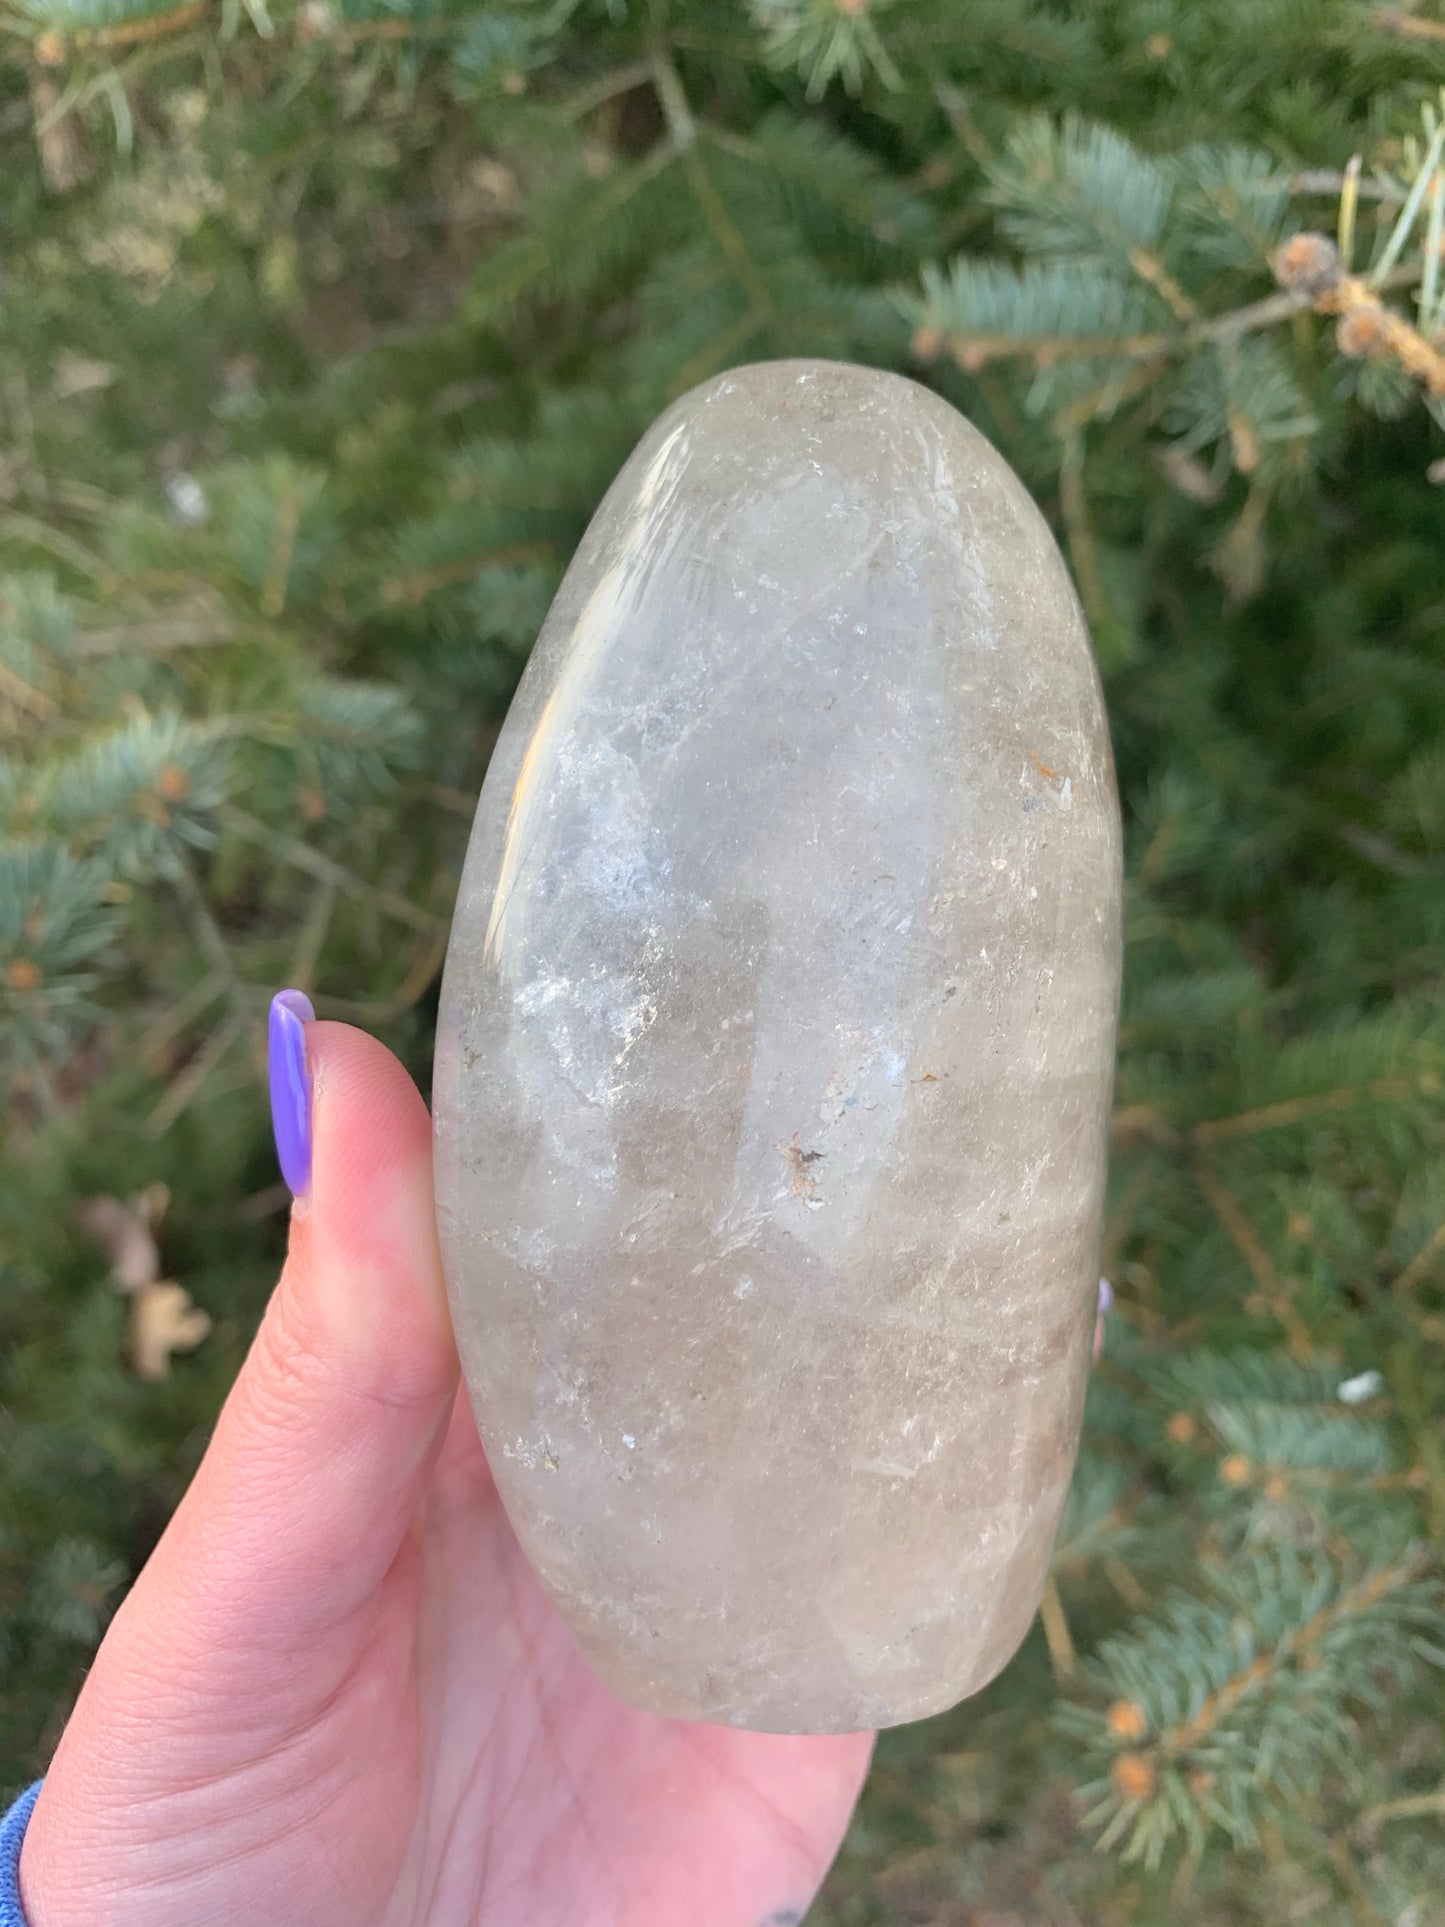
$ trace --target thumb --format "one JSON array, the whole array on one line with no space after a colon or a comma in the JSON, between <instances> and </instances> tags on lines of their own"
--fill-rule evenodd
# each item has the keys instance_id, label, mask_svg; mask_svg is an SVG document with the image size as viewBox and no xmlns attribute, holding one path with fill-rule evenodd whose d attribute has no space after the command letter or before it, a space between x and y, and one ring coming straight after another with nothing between
<instances>
[{"instance_id":1,"label":"thumb","mask_svg":"<svg viewBox=\"0 0 1445 1927\"><path fill-rule=\"evenodd\" d=\"M435 1232L429 1113L407 1071L376 1039L346 1025L311 1021L308 1000L287 991L272 1009L272 1084L278 1143L288 1181L297 1189L286 1265L192 1486L120 1612L106 1645L143 1630L200 1666L222 1653L231 1686L266 1698L294 1678L296 1654L317 1651L368 1607L402 1547L454 1400L457 1370Z\"/></svg>"},{"instance_id":2,"label":"thumb","mask_svg":"<svg viewBox=\"0 0 1445 1927\"><path fill-rule=\"evenodd\" d=\"M249 1618L284 1650L368 1599L398 1553L453 1403L457 1369L435 1232L430 1122L424 1102L404 1067L376 1039L346 1025L311 1022L310 1004L297 993L281 993L272 1016L272 1088L283 1169L296 1190L286 1265L199 1473L162 1549L183 1564L197 1605L213 1592L233 1639Z\"/></svg>"},{"instance_id":3,"label":"thumb","mask_svg":"<svg viewBox=\"0 0 1445 1927\"><path fill-rule=\"evenodd\" d=\"M239 1857L260 1851L275 1829L264 1762L319 1771L298 1737L314 1727L382 1636L396 1649L394 1672L408 1663L422 1569L412 1522L455 1400L457 1369L436 1244L428 1111L404 1067L377 1041L345 1025L312 1022L309 1003L292 991L273 1006L273 1083L283 1168L297 1196L285 1268L190 1490L110 1626L56 1753L27 1835L23 1882L36 1922L98 1918L93 1906L65 1907L104 1886L169 1877L154 1831L188 1854L199 1840Z\"/></svg>"}]
</instances>

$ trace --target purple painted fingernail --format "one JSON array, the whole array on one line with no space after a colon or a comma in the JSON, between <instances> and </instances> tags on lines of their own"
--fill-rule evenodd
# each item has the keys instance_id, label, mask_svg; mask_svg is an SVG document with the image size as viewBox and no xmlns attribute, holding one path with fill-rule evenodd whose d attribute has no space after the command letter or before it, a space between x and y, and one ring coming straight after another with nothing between
<instances>
[{"instance_id":1,"label":"purple painted fingernail","mask_svg":"<svg viewBox=\"0 0 1445 1927\"><path fill-rule=\"evenodd\" d=\"M305 1026L314 1020L315 1013L309 998L297 989L285 989L275 995L270 1006L268 1061L273 1130L282 1175L293 1197L302 1197L310 1188L312 1157L312 1086L306 1058Z\"/></svg>"},{"instance_id":2,"label":"purple painted fingernail","mask_svg":"<svg viewBox=\"0 0 1445 1927\"><path fill-rule=\"evenodd\" d=\"M1107 1277L1101 1277L1099 1281L1097 1307L1093 1341L1093 1356L1095 1360L1099 1358L1104 1347L1106 1319L1114 1303L1114 1293L1110 1282Z\"/></svg>"}]
</instances>

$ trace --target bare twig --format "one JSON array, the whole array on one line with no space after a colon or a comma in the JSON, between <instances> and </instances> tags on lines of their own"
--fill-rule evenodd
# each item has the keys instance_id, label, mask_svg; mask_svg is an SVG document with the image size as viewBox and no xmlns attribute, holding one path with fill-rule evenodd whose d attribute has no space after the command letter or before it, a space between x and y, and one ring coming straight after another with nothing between
<instances>
[{"instance_id":1,"label":"bare twig","mask_svg":"<svg viewBox=\"0 0 1445 1927\"><path fill-rule=\"evenodd\" d=\"M1373 17L1373 24L1383 31L1392 33L1401 37L1425 40L1445 41L1445 23L1418 16L1396 7L1383 6L1377 9Z\"/></svg>"},{"instance_id":2,"label":"bare twig","mask_svg":"<svg viewBox=\"0 0 1445 1927\"><path fill-rule=\"evenodd\" d=\"M445 931L445 921L397 893L377 887L320 852L257 819L239 806L227 803L218 813L218 821L237 833L272 850L303 871L338 889L342 894L369 901L397 920L432 935Z\"/></svg>"},{"instance_id":3,"label":"bare twig","mask_svg":"<svg viewBox=\"0 0 1445 1927\"><path fill-rule=\"evenodd\" d=\"M1040 1604L1039 1613L1055 1677L1061 1681L1072 1678L1076 1669L1075 1649L1056 1580L1051 1574L1046 1582Z\"/></svg>"},{"instance_id":4,"label":"bare twig","mask_svg":"<svg viewBox=\"0 0 1445 1927\"><path fill-rule=\"evenodd\" d=\"M42 67L58 67L75 53L94 49L109 52L119 51L171 36L199 23L211 9L211 0L185 0L185 4L158 15L123 21L96 28L77 28L67 35L54 28L44 30L35 41L35 58Z\"/></svg>"},{"instance_id":5,"label":"bare twig","mask_svg":"<svg viewBox=\"0 0 1445 1927\"><path fill-rule=\"evenodd\" d=\"M73 121L65 115L63 94L50 76L36 69L30 75L30 92L36 143L47 188L58 194L68 193L85 176L85 159L78 131Z\"/></svg>"},{"instance_id":6,"label":"bare twig","mask_svg":"<svg viewBox=\"0 0 1445 1927\"><path fill-rule=\"evenodd\" d=\"M200 950L223 979L237 1026L244 1029L250 1027L254 1017L253 1000L232 957L230 947L207 902L199 881L185 854L174 851L171 878L184 905Z\"/></svg>"},{"instance_id":7,"label":"bare twig","mask_svg":"<svg viewBox=\"0 0 1445 1927\"><path fill-rule=\"evenodd\" d=\"M555 558L556 546L548 540L532 539L501 546L428 569L416 570L404 576L391 578L382 585L382 597L388 603L419 604L437 590L467 579L487 567L515 566Z\"/></svg>"},{"instance_id":8,"label":"bare twig","mask_svg":"<svg viewBox=\"0 0 1445 1927\"><path fill-rule=\"evenodd\" d=\"M87 656L143 651L161 653L171 649L222 646L234 640L236 630L229 616L218 610L210 615L162 617L133 625L83 631L76 636L73 646L75 655Z\"/></svg>"},{"instance_id":9,"label":"bare twig","mask_svg":"<svg viewBox=\"0 0 1445 1927\"><path fill-rule=\"evenodd\" d=\"M1445 1817L1445 1784L1431 1792L1392 1800L1367 1809L1360 1817L1361 1826L1396 1819L1436 1816Z\"/></svg>"},{"instance_id":10,"label":"bare twig","mask_svg":"<svg viewBox=\"0 0 1445 1927\"><path fill-rule=\"evenodd\" d=\"M655 74L651 60L640 60L612 71L579 90L564 103L561 111L566 120L580 119L612 99L647 83Z\"/></svg>"},{"instance_id":11,"label":"bare twig","mask_svg":"<svg viewBox=\"0 0 1445 1927\"><path fill-rule=\"evenodd\" d=\"M1293 1305L1287 1285L1280 1278L1273 1261L1247 1215L1232 1194L1205 1162L1195 1164L1196 1181L1219 1221L1249 1266L1264 1305L1285 1331L1292 1353L1302 1361L1313 1355L1313 1344L1310 1333Z\"/></svg>"},{"instance_id":12,"label":"bare twig","mask_svg":"<svg viewBox=\"0 0 1445 1927\"><path fill-rule=\"evenodd\" d=\"M1083 436L1076 430L1065 437L1060 474L1060 503L1070 555L1084 608L1096 633L1106 625L1109 615L1108 599L1099 565L1083 478Z\"/></svg>"},{"instance_id":13,"label":"bare twig","mask_svg":"<svg viewBox=\"0 0 1445 1927\"><path fill-rule=\"evenodd\" d=\"M1403 1296L1411 1292L1429 1270L1431 1266L1445 1248L1445 1221L1442 1222L1395 1279L1392 1288L1396 1294Z\"/></svg>"},{"instance_id":14,"label":"bare twig","mask_svg":"<svg viewBox=\"0 0 1445 1927\"><path fill-rule=\"evenodd\" d=\"M278 503L266 578L260 596L260 606L263 614L275 620L284 610L302 509L301 493L293 482L284 486Z\"/></svg>"},{"instance_id":15,"label":"bare twig","mask_svg":"<svg viewBox=\"0 0 1445 1927\"><path fill-rule=\"evenodd\" d=\"M1309 1118L1347 1109L1365 1101L1394 1100L1433 1092L1439 1088L1438 1080L1430 1072L1415 1076L1387 1076L1363 1085L1342 1087L1197 1123L1190 1134L1198 1144L1209 1144L1270 1129L1286 1127Z\"/></svg>"},{"instance_id":16,"label":"bare twig","mask_svg":"<svg viewBox=\"0 0 1445 1927\"><path fill-rule=\"evenodd\" d=\"M146 1131L153 1137L161 1137L190 1105L237 1040L245 1037L250 1024L234 1012L218 1028L172 1083L146 1120Z\"/></svg>"}]
</instances>

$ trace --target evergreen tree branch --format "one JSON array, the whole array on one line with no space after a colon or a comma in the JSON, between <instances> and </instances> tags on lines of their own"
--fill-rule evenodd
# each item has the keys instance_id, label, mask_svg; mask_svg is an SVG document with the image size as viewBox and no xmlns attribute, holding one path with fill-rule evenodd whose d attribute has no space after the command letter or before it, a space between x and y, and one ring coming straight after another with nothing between
<instances>
[{"instance_id":1,"label":"evergreen tree branch","mask_svg":"<svg viewBox=\"0 0 1445 1927\"><path fill-rule=\"evenodd\" d=\"M440 975L446 954L446 936L439 935L419 947L404 976L393 992L379 997L349 998L326 993L317 998L318 1007L323 1013L347 1021L368 1025L388 1025L414 1009Z\"/></svg>"},{"instance_id":2,"label":"evergreen tree branch","mask_svg":"<svg viewBox=\"0 0 1445 1927\"><path fill-rule=\"evenodd\" d=\"M1205 1146L1288 1126L1371 1102L1405 1101L1420 1095L1432 1095L1440 1089L1440 1080L1435 1072L1425 1072L1412 1076L1384 1076L1362 1086L1345 1087L1279 1102L1195 1124L1189 1134L1195 1143Z\"/></svg>"},{"instance_id":3,"label":"evergreen tree branch","mask_svg":"<svg viewBox=\"0 0 1445 1927\"><path fill-rule=\"evenodd\" d=\"M1338 317L1336 339L1342 353L1352 358L1390 356L1433 397L1445 398L1445 352L1381 301L1376 285L1370 280L1347 272L1335 244L1319 233L1295 235L1275 257L1276 275L1289 293L1304 295L1315 312ZM1425 269L1411 271L1417 281Z\"/></svg>"},{"instance_id":4,"label":"evergreen tree branch","mask_svg":"<svg viewBox=\"0 0 1445 1927\"><path fill-rule=\"evenodd\" d=\"M256 1012L234 1010L206 1041L196 1055L172 1082L146 1118L145 1126L148 1136L162 1137L194 1102L211 1081L216 1070L239 1041L244 1040L259 1022L259 1006Z\"/></svg>"},{"instance_id":5,"label":"evergreen tree branch","mask_svg":"<svg viewBox=\"0 0 1445 1927\"><path fill-rule=\"evenodd\" d=\"M754 317L757 323L777 323L778 312L771 293L725 203L715 187L699 149L693 141L682 152L683 167L710 229L751 303Z\"/></svg>"},{"instance_id":6,"label":"evergreen tree branch","mask_svg":"<svg viewBox=\"0 0 1445 1927\"><path fill-rule=\"evenodd\" d=\"M212 968L139 1033L136 1044L137 1058L155 1073L162 1070L171 1045L219 997L229 990L229 981L225 970Z\"/></svg>"},{"instance_id":7,"label":"evergreen tree branch","mask_svg":"<svg viewBox=\"0 0 1445 1927\"><path fill-rule=\"evenodd\" d=\"M1258 1692L1277 1669L1307 1659L1344 1620L1363 1615L1393 1594L1416 1583L1429 1567L1425 1554L1417 1552L1365 1576L1318 1609L1302 1626L1289 1632L1267 1651L1257 1654L1214 1691L1190 1717L1159 1732L1156 1743L1167 1756L1185 1754L1216 1730L1245 1698Z\"/></svg>"},{"instance_id":8,"label":"evergreen tree branch","mask_svg":"<svg viewBox=\"0 0 1445 1927\"><path fill-rule=\"evenodd\" d=\"M96 1573L143 1550L172 1496L158 1465L204 1428L268 1271L279 1188L254 1189L265 1124L251 1049L267 983L316 983L322 1010L388 1028L423 1059L451 889L495 724L586 519L655 409L706 374L756 354L816 353L905 368L901 308L933 373L1041 495L1053 488L1105 677L1129 832L1126 995L1106 1267L1119 1285L1037 1642L1078 1711L1079 1780L1104 1842L1165 1871L1122 1875L1057 1819L1058 1749L1038 1715L1038 1667L1006 1675L969 1759L880 1760L867 1816L820 1917L1007 1911L1040 1866L1083 1918L1282 1919L1308 1894L1324 1917L1402 1919L1445 1880L1428 1814L1400 1814L1384 1855L1341 1816L1421 1795L1411 1736L1434 1712L1409 1668L1441 1643L1435 1572L1349 1613L1338 1602L1424 1535L1445 1546L1439 1039L1445 789L1437 502L1426 479L1429 387L1391 350L1340 357L1314 319L1317 295L1270 279L1302 208L1338 195L1338 260L1441 353L1445 144L1418 98L1433 31L1386 37L1353 0L1166 0L1125 23L1113 0L972 0L964 25L942 0L868 1L887 74L843 0L762 0L717 23L699 6L401 0L0 0L0 144L16 183L0 336L0 1048L10 1101L1 1196L0 1742L27 1763L82 1664ZM167 1176L200 1294L237 1305L235 1327L159 1393L130 1379L108 1294L95 1306L64 1232L75 1149L117 1197ZM895 1805L913 1833L936 1828L937 1894L892 1889ZM230 958L168 913L178 853ZM71 1642L16 1602L24 1573L46 1567L36 1598ZM1253 605L1219 592L1220 562L1266 591ZM1257 1857L1202 1852L1216 1828ZM968 1824L946 1788L968 1778Z\"/></svg>"},{"instance_id":9,"label":"evergreen tree branch","mask_svg":"<svg viewBox=\"0 0 1445 1927\"><path fill-rule=\"evenodd\" d=\"M419 605L441 589L469 579L485 568L506 568L555 559L555 545L542 539L496 546L428 568L389 578L382 583L381 594L385 603Z\"/></svg>"},{"instance_id":10,"label":"evergreen tree branch","mask_svg":"<svg viewBox=\"0 0 1445 1927\"><path fill-rule=\"evenodd\" d=\"M1131 334L974 335L942 330L926 320L913 334L913 352L926 362L945 349L965 372L976 373L993 360L1026 359L1046 368L1063 362L1120 358L1154 363L1181 359L1203 346L1228 342L1274 327L1317 305L1313 296L1288 288L1180 329L1160 329ZM1387 279L1386 286L1409 287L1417 285L1423 272L1419 265L1409 265Z\"/></svg>"},{"instance_id":11,"label":"evergreen tree branch","mask_svg":"<svg viewBox=\"0 0 1445 1927\"><path fill-rule=\"evenodd\" d=\"M1212 1826L1222 1827L1240 1845L1258 1840L1258 1815L1269 1799L1297 1798L1318 1776L1318 1763L1305 1764L1310 1748L1345 1766L1345 1714L1350 1703L1377 1704L1380 1676L1408 1677L1420 1660L1440 1657L1436 1640L1442 1621L1428 1554L1418 1547L1356 1573L1283 1549L1218 1576L1213 1599L1178 1599L1159 1617L1106 1641L1087 1668L1087 1680L1107 1706L1064 1705L1058 1720L1082 1741L1103 1772L1084 1792L1103 1845L1124 1842L1126 1856L1156 1865L1170 1839L1182 1832L1198 1849Z\"/></svg>"},{"instance_id":12,"label":"evergreen tree branch","mask_svg":"<svg viewBox=\"0 0 1445 1927\"><path fill-rule=\"evenodd\" d=\"M66 35L52 27L42 32L35 42L35 57L43 67L59 66L75 53L96 50L106 52L122 51L181 33L203 21L212 12L212 0L185 0L182 4L155 15L146 15L95 28L76 28Z\"/></svg>"},{"instance_id":13,"label":"evergreen tree branch","mask_svg":"<svg viewBox=\"0 0 1445 1927\"><path fill-rule=\"evenodd\" d=\"M1197 1160L1193 1167L1195 1178L1210 1207L1248 1265L1263 1305L1286 1331L1292 1355L1304 1361L1313 1354L1313 1342L1308 1329L1295 1308L1288 1290L1280 1279L1271 1258L1260 1237L1236 1199L1204 1160Z\"/></svg>"},{"instance_id":14,"label":"evergreen tree branch","mask_svg":"<svg viewBox=\"0 0 1445 1927\"><path fill-rule=\"evenodd\" d=\"M1435 1262L1445 1250L1445 1221L1442 1222L1394 1280L1392 1290L1401 1297L1407 1297L1428 1273Z\"/></svg>"},{"instance_id":15,"label":"evergreen tree branch","mask_svg":"<svg viewBox=\"0 0 1445 1927\"><path fill-rule=\"evenodd\" d=\"M224 804L218 812L218 821L225 827L266 848L309 875L347 895L371 903L396 920L433 936L446 929L446 921L393 891L374 886L333 859L281 831L272 828L235 804Z\"/></svg>"},{"instance_id":16,"label":"evergreen tree branch","mask_svg":"<svg viewBox=\"0 0 1445 1927\"><path fill-rule=\"evenodd\" d=\"M758 324L777 321L777 311L770 289L748 250L746 242L711 177L698 144L698 126L674 60L664 46L653 52L652 65L656 89L673 145L708 226L724 256L745 291Z\"/></svg>"},{"instance_id":17,"label":"evergreen tree branch","mask_svg":"<svg viewBox=\"0 0 1445 1927\"><path fill-rule=\"evenodd\" d=\"M225 937L211 912L204 893L189 861L178 849L172 855L170 866L173 882L197 939L198 947L222 979L238 1026L250 1027L256 1018L253 994L247 990Z\"/></svg>"}]
</instances>

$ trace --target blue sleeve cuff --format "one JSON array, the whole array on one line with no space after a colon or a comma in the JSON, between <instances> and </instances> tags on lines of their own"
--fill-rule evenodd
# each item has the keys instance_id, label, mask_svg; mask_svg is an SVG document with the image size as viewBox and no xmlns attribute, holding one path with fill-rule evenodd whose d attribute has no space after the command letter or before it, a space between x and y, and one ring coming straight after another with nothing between
<instances>
[{"instance_id":1,"label":"blue sleeve cuff","mask_svg":"<svg viewBox=\"0 0 1445 1927\"><path fill-rule=\"evenodd\" d=\"M0 1821L0 1927L27 1927L20 1900L18 1873L22 1841L42 1783L38 1781L19 1797Z\"/></svg>"}]
</instances>

